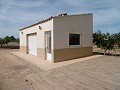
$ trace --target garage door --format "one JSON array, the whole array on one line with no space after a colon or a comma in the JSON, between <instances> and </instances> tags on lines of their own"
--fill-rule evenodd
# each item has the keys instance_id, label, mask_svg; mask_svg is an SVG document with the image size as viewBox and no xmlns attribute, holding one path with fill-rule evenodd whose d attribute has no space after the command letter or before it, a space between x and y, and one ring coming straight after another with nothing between
<instances>
[{"instance_id":1,"label":"garage door","mask_svg":"<svg viewBox=\"0 0 120 90\"><path fill-rule=\"evenodd\" d=\"M35 34L33 35L29 35L28 38L28 50L29 54L37 56L37 35Z\"/></svg>"}]
</instances>

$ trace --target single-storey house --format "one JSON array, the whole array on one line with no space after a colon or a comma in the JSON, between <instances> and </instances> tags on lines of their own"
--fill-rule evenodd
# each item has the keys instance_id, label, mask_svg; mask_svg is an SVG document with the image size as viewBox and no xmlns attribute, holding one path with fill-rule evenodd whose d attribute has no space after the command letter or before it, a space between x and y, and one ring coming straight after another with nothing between
<instances>
[{"instance_id":1,"label":"single-storey house","mask_svg":"<svg viewBox=\"0 0 120 90\"><path fill-rule=\"evenodd\" d=\"M92 49L93 41L93 36L92 38L93 30L93 14L91 13L83 14L69 15L68 16L66 12L65 14L61 14L57 16L51 17L49 18L34 24L21 29L20 30L20 51L25 53L26 54L30 54L36 56L42 60L48 60L52 62L58 62L62 61L69 60L82 57L89 56L93 54L93 47Z\"/></svg>"}]
</instances>

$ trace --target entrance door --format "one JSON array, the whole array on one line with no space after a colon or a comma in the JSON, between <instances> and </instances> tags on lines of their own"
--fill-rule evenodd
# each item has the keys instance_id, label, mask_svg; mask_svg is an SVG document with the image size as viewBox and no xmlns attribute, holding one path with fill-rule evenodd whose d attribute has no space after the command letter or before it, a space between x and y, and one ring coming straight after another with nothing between
<instances>
[{"instance_id":1,"label":"entrance door","mask_svg":"<svg viewBox=\"0 0 120 90\"><path fill-rule=\"evenodd\" d=\"M29 35L28 38L28 50L29 54L37 56L37 35L35 34L33 35Z\"/></svg>"},{"instance_id":2,"label":"entrance door","mask_svg":"<svg viewBox=\"0 0 120 90\"><path fill-rule=\"evenodd\" d=\"M46 59L50 61L51 61L51 32L46 32Z\"/></svg>"}]
</instances>

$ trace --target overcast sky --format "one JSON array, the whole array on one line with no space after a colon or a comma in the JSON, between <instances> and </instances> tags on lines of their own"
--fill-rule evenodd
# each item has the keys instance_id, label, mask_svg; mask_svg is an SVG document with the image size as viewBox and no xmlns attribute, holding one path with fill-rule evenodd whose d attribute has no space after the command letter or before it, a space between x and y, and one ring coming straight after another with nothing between
<instances>
[{"instance_id":1,"label":"overcast sky","mask_svg":"<svg viewBox=\"0 0 120 90\"><path fill-rule=\"evenodd\" d=\"M61 13L67 12L69 14L93 13L94 15L94 25L93 30L95 31L99 29L100 30L104 32L108 32L113 33L120 32L120 0L0 0L0 37L5 37L3 36L9 35L7 36L14 35L15 37L19 37L19 29L37 22L42 20L51 16L55 16Z\"/></svg>"}]
</instances>

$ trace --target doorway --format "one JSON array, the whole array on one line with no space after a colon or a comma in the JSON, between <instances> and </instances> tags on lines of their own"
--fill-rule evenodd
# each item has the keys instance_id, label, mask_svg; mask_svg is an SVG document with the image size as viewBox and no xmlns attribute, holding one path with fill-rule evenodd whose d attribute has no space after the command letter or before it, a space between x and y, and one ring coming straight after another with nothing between
<instances>
[{"instance_id":1,"label":"doorway","mask_svg":"<svg viewBox=\"0 0 120 90\"><path fill-rule=\"evenodd\" d=\"M35 34L31 34L33 35L29 35L28 38L28 52L29 54L37 56L37 35Z\"/></svg>"},{"instance_id":2,"label":"doorway","mask_svg":"<svg viewBox=\"0 0 120 90\"><path fill-rule=\"evenodd\" d=\"M50 61L51 61L51 32L47 32L45 33L46 41L46 59Z\"/></svg>"}]
</instances>

